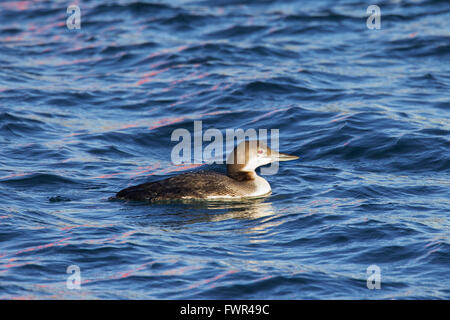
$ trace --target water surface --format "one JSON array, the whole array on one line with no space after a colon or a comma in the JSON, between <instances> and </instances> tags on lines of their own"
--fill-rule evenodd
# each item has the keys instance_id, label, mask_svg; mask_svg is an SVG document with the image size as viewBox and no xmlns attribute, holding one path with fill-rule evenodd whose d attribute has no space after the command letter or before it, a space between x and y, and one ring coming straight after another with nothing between
<instances>
[{"instance_id":1,"label":"water surface","mask_svg":"<svg viewBox=\"0 0 450 320\"><path fill-rule=\"evenodd\" d=\"M0 3L0 299L388 299L449 298L450 235L449 231L450 193L449 34L450 4L446 1L294 1L155 1L116 0L112 1L77 1L81 11L81 29L67 30L67 1L13 1ZM203 120L203 128L280 129L280 151L299 155L301 160L282 163L277 175L265 176L272 186L273 194L264 200L237 203L159 204L152 205L108 200L115 192L130 185L161 179L197 167L171 164L171 133L179 127L193 131L193 120ZM373 3L381 8L381 30L368 30L366 8ZM366 270L373 263L381 268L381 290L368 290ZM81 271L81 290L68 290L66 267L77 264Z\"/></svg>"}]
</instances>

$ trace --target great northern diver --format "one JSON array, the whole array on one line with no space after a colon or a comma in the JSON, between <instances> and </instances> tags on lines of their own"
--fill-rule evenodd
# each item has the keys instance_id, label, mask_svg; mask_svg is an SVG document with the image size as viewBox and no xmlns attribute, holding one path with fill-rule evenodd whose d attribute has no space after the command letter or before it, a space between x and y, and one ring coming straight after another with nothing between
<instances>
[{"instance_id":1,"label":"great northern diver","mask_svg":"<svg viewBox=\"0 0 450 320\"><path fill-rule=\"evenodd\" d=\"M286 161L298 159L299 157L282 153L272 150L260 141L243 141L231 153L227 162L227 175L211 171L205 171L185 173L159 181L146 183L135 186L129 187L120 191L116 195L116 199L123 199L154 202L154 201L177 200L198 200L255 198L267 195L271 192L271 188L269 184L266 180L255 173L255 168L277 161Z\"/></svg>"}]
</instances>

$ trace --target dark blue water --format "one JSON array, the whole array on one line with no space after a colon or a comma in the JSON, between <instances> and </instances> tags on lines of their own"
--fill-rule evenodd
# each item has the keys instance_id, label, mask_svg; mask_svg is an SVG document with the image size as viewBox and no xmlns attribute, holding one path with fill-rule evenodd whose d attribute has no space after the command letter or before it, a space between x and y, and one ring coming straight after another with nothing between
<instances>
[{"instance_id":1,"label":"dark blue water","mask_svg":"<svg viewBox=\"0 0 450 320\"><path fill-rule=\"evenodd\" d=\"M385 299L450 298L450 216L450 3L444 0L404 1L256 1L244 0L194 1L76 1L81 10L81 30L66 28L68 1L0 1L0 299L217 299ZM117 191L129 185L161 179L190 168L171 164L171 133L179 127L193 131L193 120L203 120L203 129L254 128L280 128L280 151L300 155L299 161L281 163L278 175L266 176L272 187L273 194L264 200L236 203L160 204L130 203L107 200ZM373 3L381 8L381 29L369 30L366 24L366 8ZM70 290L66 285L69 265L80 267L82 288ZM366 271L371 264L381 268L381 288L369 290Z\"/></svg>"}]
</instances>

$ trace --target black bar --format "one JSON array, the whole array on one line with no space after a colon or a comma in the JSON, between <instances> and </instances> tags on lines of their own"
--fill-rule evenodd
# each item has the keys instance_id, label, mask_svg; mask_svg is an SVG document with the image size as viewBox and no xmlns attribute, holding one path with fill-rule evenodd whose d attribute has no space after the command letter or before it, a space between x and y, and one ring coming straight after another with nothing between
<instances>
[{"instance_id":1,"label":"black bar","mask_svg":"<svg viewBox=\"0 0 450 320\"><path fill-rule=\"evenodd\" d=\"M348 300L343 301L335 300L250 300L243 301L239 300L141 300L137 301L127 300L94 300L84 301L79 300L59 301L12 301L0 301L0 307L4 315L8 310L16 317L22 312L28 316L30 311L36 315L48 315L53 310L62 310L63 314L58 311L59 316L66 315L73 317L79 317L83 320L97 314L103 318L106 314L110 314L117 318L123 318L129 320L137 318L149 319L310 319L341 316L349 317L353 316L362 319L368 317L386 317L391 311L387 309L398 309L391 312L400 312L403 318L408 314L416 314L421 311L432 310L434 314L441 314L439 308L443 309L442 314L449 310L449 300L443 300L436 301L420 300L383 301L377 300Z\"/></svg>"}]
</instances>

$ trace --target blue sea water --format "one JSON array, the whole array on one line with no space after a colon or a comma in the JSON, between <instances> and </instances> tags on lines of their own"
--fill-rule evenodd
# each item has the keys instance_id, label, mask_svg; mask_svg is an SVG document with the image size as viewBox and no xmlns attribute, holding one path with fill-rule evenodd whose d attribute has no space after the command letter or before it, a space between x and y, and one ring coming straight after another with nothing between
<instances>
[{"instance_id":1,"label":"blue sea water","mask_svg":"<svg viewBox=\"0 0 450 320\"><path fill-rule=\"evenodd\" d=\"M81 11L80 29L67 29L67 1L0 1L0 299L450 299L450 138L450 4L447 0L343 1L155 0L74 1ZM196 168L171 164L171 132L181 127L193 132L193 120L203 120L203 129L280 129L280 151L300 155L300 160L282 163L277 175L266 176L274 192L266 199L233 203L153 204L109 200L120 188L156 180ZM381 10L381 29L367 28L367 6L378 5ZM68 266L78 265L81 277L80 289L67 288ZM380 289L369 290L367 268L372 265L380 267Z\"/></svg>"}]
</instances>

